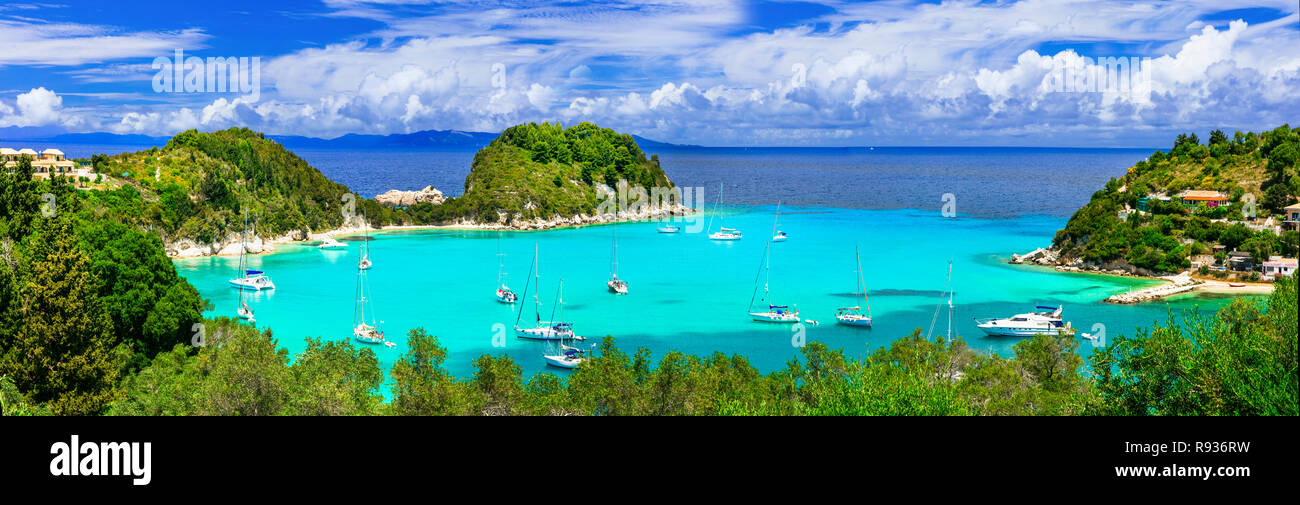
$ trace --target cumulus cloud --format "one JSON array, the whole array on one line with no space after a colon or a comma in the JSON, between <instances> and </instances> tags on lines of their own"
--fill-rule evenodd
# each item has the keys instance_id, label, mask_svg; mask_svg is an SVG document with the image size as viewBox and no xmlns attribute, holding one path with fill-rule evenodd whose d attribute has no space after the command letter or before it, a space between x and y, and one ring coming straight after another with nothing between
<instances>
[{"instance_id":1,"label":"cumulus cloud","mask_svg":"<svg viewBox=\"0 0 1300 505\"><path fill-rule=\"evenodd\" d=\"M25 127L30 126L46 126L53 125L72 126L78 123L75 117L63 115L63 99L54 92L43 87L38 87L27 92L17 95L13 107L0 101L0 127L9 126Z\"/></svg>"},{"instance_id":2,"label":"cumulus cloud","mask_svg":"<svg viewBox=\"0 0 1300 505\"><path fill-rule=\"evenodd\" d=\"M504 2L437 5L438 15L404 15L419 10L405 5L397 17L381 2L336 1L334 15L379 20L385 27L362 38L268 58L262 74L271 87L261 102L216 97L187 105L144 105L119 114L112 124L116 131L169 134L182 127L213 128L242 125L270 132L328 137L346 133L388 133L432 129L498 130L513 123L544 120L593 121L664 140L711 144L914 143L986 142L1042 134L1089 140L1114 139L1115 132L1207 128L1264 128L1292 120L1300 113L1300 53L1278 50L1294 43L1295 6L1266 0L1245 3L1292 13L1282 20L1255 24L1202 20L1222 9L1214 3L1118 3L1096 0L1031 0L991 2L832 4L834 12L790 28L749 31L743 3L657 1L577 7L567 3L527 5ZM1069 41L1102 41L1128 48L1142 60L1145 93L1060 90L1061 71L1080 76L1105 70L1087 44L1062 49Z\"/></svg>"}]
</instances>

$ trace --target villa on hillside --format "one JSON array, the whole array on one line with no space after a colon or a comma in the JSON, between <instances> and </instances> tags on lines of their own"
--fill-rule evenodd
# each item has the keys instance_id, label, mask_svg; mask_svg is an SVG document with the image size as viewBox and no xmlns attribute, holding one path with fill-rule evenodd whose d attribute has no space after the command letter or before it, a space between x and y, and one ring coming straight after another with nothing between
<instances>
[{"instance_id":1,"label":"villa on hillside","mask_svg":"<svg viewBox=\"0 0 1300 505\"><path fill-rule=\"evenodd\" d=\"M1300 203L1296 203L1284 208L1285 219L1284 217L1283 229L1289 229L1293 230L1300 229Z\"/></svg>"},{"instance_id":2,"label":"villa on hillside","mask_svg":"<svg viewBox=\"0 0 1300 505\"><path fill-rule=\"evenodd\" d=\"M1279 256L1271 256L1268 261L1262 262L1262 272L1266 278L1274 278L1278 276L1289 276L1293 275L1297 267L1297 258L1286 258Z\"/></svg>"},{"instance_id":3,"label":"villa on hillside","mask_svg":"<svg viewBox=\"0 0 1300 505\"><path fill-rule=\"evenodd\" d=\"M1228 204L1229 197L1218 191L1200 190L1187 190L1178 195L1182 203L1187 206L1194 206L1202 203L1208 207L1216 207Z\"/></svg>"},{"instance_id":4,"label":"villa on hillside","mask_svg":"<svg viewBox=\"0 0 1300 505\"><path fill-rule=\"evenodd\" d=\"M35 150L28 148L17 150L10 148L0 148L0 161L6 169L12 169L17 166L22 157L30 157L35 177L48 178L58 175L69 177L75 177L85 175L82 171L78 171L76 163L67 159L63 152L57 149L49 148L38 154Z\"/></svg>"}]
</instances>

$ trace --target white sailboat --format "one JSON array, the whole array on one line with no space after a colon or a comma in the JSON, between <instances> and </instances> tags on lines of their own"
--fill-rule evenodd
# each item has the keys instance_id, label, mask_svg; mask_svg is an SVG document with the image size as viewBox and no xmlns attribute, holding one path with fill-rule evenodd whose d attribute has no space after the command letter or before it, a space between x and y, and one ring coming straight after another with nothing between
<instances>
[{"instance_id":1,"label":"white sailboat","mask_svg":"<svg viewBox=\"0 0 1300 505\"><path fill-rule=\"evenodd\" d=\"M788 236L785 232L779 229L778 226L780 211L780 202L778 202L774 219L772 242L783 242L787 240Z\"/></svg>"},{"instance_id":2,"label":"white sailboat","mask_svg":"<svg viewBox=\"0 0 1300 505\"><path fill-rule=\"evenodd\" d=\"M872 319L866 294L859 254L855 246L855 258L857 269L860 297L862 297L862 303L852 307L848 307L838 308L835 316L838 323L844 325L862 327L871 327L872 323ZM862 313L865 307L866 313Z\"/></svg>"},{"instance_id":3,"label":"white sailboat","mask_svg":"<svg viewBox=\"0 0 1300 505\"><path fill-rule=\"evenodd\" d=\"M275 286L270 277L262 271L247 269L247 233L248 229L247 218L245 215L244 222L244 229L241 233L241 249L239 267L239 276L229 280L229 284L233 287L243 290L259 291L266 289L273 289Z\"/></svg>"},{"instance_id":4,"label":"white sailboat","mask_svg":"<svg viewBox=\"0 0 1300 505\"><path fill-rule=\"evenodd\" d=\"M378 321L374 311L370 305L368 295L367 269L358 268L356 292L354 306L353 337L360 342L370 344L384 344L392 347L394 343L386 341L382 327L383 321Z\"/></svg>"},{"instance_id":5,"label":"white sailboat","mask_svg":"<svg viewBox=\"0 0 1300 505\"><path fill-rule=\"evenodd\" d=\"M498 233L498 250L497 254L498 260L498 279L497 283L498 287L495 292L496 298L499 303L512 304L516 302L518 298L517 294L512 291L507 285L505 281L507 275L504 269L504 255L501 251L500 246L500 233Z\"/></svg>"},{"instance_id":6,"label":"white sailboat","mask_svg":"<svg viewBox=\"0 0 1300 505\"><path fill-rule=\"evenodd\" d=\"M553 306L552 316L555 312L555 307L559 308L559 318L555 321L543 321L540 317L540 309L541 305L540 298L536 292L534 293L535 307L535 325L530 328L521 327L519 323L522 317L523 305L519 309L514 329L517 338L540 340L585 340L584 338L575 334L572 328L572 324L563 321L563 279L559 284L556 306ZM535 291L540 291L540 266L535 245L535 254L532 271L536 272L535 281ZM526 283L524 293L525 298L530 287Z\"/></svg>"},{"instance_id":7,"label":"white sailboat","mask_svg":"<svg viewBox=\"0 0 1300 505\"><path fill-rule=\"evenodd\" d=\"M713 240L726 241L730 241L739 240L743 238L742 234L738 229L722 227L722 217L719 213L718 219L720 224L720 231L709 234L709 238ZM723 185L720 183L718 203L716 208L720 213L722 202L722 195ZM707 230L712 230L711 226L712 216Z\"/></svg>"},{"instance_id":8,"label":"white sailboat","mask_svg":"<svg viewBox=\"0 0 1300 505\"><path fill-rule=\"evenodd\" d=\"M568 345L563 341L557 341L555 350L548 350L543 356L546 363L551 366L568 369L574 369L587 359L583 350L579 348Z\"/></svg>"},{"instance_id":9,"label":"white sailboat","mask_svg":"<svg viewBox=\"0 0 1300 505\"><path fill-rule=\"evenodd\" d=\"M613 234L611 258L611 278L607 283L608 290L612 293L619 294L628 294L628 283L624 280L618 278L617 271L617 219L613 225Z\"/></svg>"},{"instance_id":10,"label":"white sailboat","mask_svg":"<svg viewBox=\"0 0 1300 505\"><path fill-rule=\"evenodd\" d=\"M947 298L948 316L946 342L952 343L952 318L954 306L953 303L953 290L951 278L952 270L952 261L949 261L945 291L941 294L946 294ZM943 302L941 301L936 307L929 330L927 332L927 340L932 335L939 311Z\"/></svg>"},{"instance_id":11,"label":"white sailboat","mask_svg":"<svg viewBox=\"0 0 1300 505\"><path fill-rule=\"evenodd\" d=\"M765 278L763 286L764 295L762 299L767 310L754 311L754 300L757 296L757 284L755 288L755 292L751 300L749 314L754 321L784 323L796 323L800 321L797 307L792 308L786 305L779 305L772 303L770 289L770 260L771 242L765 246L765 257L763 271Z\"/></svg>"},{"instance_id":12,"label":"white sailboat","mask_svg":"<svg viewBox=\"0 0 1300 505\"><path fill-rule=\"evenodd\" d=\"M360 245L361 257L358 263L358 268L362 270L367 270L373 266L373 262L369 256L369 249L368 245L369 241L368 231L364 228L363 229L362 240ZM363 226L368 228L368 224L365 220L363 214Z\"/></svg>"}]
</instances>

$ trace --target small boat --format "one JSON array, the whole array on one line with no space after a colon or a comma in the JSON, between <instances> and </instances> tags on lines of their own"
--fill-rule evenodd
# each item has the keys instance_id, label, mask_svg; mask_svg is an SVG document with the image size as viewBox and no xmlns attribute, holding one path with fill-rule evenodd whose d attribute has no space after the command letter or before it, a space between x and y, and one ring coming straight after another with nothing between
<instances>
[{"instance_id":1,"label":"small boat","mask_svg":"<svg viewBox=\"0 0 1300 505\"><path fill-rule=\"evenodd\" d=\"M820 323L816 320L808 319L803 320L807 324L814 325L819 325Z\"/></svg>"},{"instance_id":2,"label":"small boat","mask_svg":"<svg viewBox=\"0 0 1300 505\"><path fill-rule=\"evenodd\" d=\"M237 310L237 314L239 318L247 320L250 322L256 322L253 309L247 305L241 300L241 306ZM241 289L241 296L243 292Z\"/></svg>"},{"instance_id":3,"label":"small boat","mask_svg":"<svg viewBox=\"0 0 1300 505\"><path fill-rule=\"evenodd\" d=\"M1095 343L1099 340L1099 336L1094 334L1086 333L1080 333L1080 336L1085 339Z\"/></svg>"},{"instance_id":4,"label":"small boat","mask_svg":"<svg viewBox=\"0 0 1300 505\"><path fill-rule=\"evenodd\" d=\"M325 238L322 243L317 246L320 249L343 249L347 248L347 244L339 241L332 238Z\"/></svg>"},{"instance_id":5,"label":"small boat","mask_svg":"<svg viewBox=\"0 0 1300 505\"><path fill-rule=\"evenodd\" d=\"M725 227L721 227L722 221L721 214L718 218L720 225L720 231L708 234L708 236L711 240L726 241L733 241L742 239L743 235L739 230ZM723 187L720 183L718 203L716 208L720 211L722 203L722 191ZM712 230L711 226L712 216L707 229Z\"/></svg>"},{"instance_id":6,"label":"small boat","mask_svg":"<svg viewBox=\"0 0 1300 505\"><path fill-rule=\"evenodd\" d=\"M659 233L663 233L670 234L679 232L680 228L676 226L672 225L667 225L656 228Z\"/></svg>"},{"instance_id":7,"label":"small boat","mask_svg":"<svg viewBox=\"0 0 1300 505\"><path fill-rule=\"evenodd\" d=\"M862 298L862 304L851 307L838 308L835 316L838 323L849 326L866 327L871 327L872 321L870 314L869 304L865 292L865 285L863 279L860 261L860 256L855 246L855 260L856 262L860 294ZM866 307L866 313L864 314L862 309Z\"/></svg>"},{"instance_id":8,"label":"small boat","mask_svg":"<svg viewBox=\"0 0 1300 505\"><path fill-rule=\"evenodd\" d=\"M369 250L368 246L369 240L368 234L363 229L363 235L360 247L361 251L361 257L358 263L359 269L366 270L372 267L373 263L369 257Z\"/></svg>"},{"instance_id":9,"label":"small boat","mask_svg":"<svg viewBox=\"0 0 1300 505\"><path fill-rule=\"evenodd\" d=\"M976 319L977 326L987 334L993 336L1029 337L1041 334L1053 335L1059 332L1063 332L1067 335L1074 335L1075 331L1068 322L1062 322L1063 305L1055 308L1047 306L1035 306L1044 311L1025 313L1002 319Z\"/></svg>"},{"instance_id":10,"label":"small boat","mask_svg":"<svg viewBox=\"0 0 1300 505\"><path fill-rule=\"evenodd\" d=\"M266 275L263 271L247 269L247 241L246 236L248 232L247 217L245 216L244 222L245 224L243 232L241 232L241 249L239 266L240 276L228 281L231 286L242 290L259 291L266 289L273 289L275 286L269 275Z\"/></svg>"},{"instance_id":11,"label":"small boat","mask_svg":"<svg viewBox=\"0 0 1300 505\"><path fill-rule=\"evenodd\" d=\"M523 310L523 305L519 309L514 329L517 338L536 340L585 340L585 338L575 334L570 323L563 322L563 300L562 296L563 280L561 280L559 285L556 306L559 310L559 321L543 321L540 316L540 309L541 305L539 296L535 292L534 296L536 313L534 327L528 328L519 325ZM535 284L540 289L540 269L537 265L538 261L536 250L532 271L537 272ZM526 283L524 293L525 298L530 285Z\"/></svg>"},{"instance_id":12,"label":"small boat","mask_svg":"<svg viewBox=\"0 0 1300 505\"><path fill-rule=\"evenodd\" d=\"M709 238L713 240L726 241L731 241L743 239L742 233L738 230L724 227L718 232L710 234Z\"/></svg>"},{"instance_id":13,"label":"small boat","mask_svg":"<svg viewBox=\"0 0 1300 505\"><path fill-rule=\"evenodd\" d=\"M498 302L506 304L514 304L517 300L518 296L505 284L506 273L504 269L504 254L500 252L500 234L498 234L498 252L497 254L499 263L498 278L497 283L499 287L496 290L495 295Z\"/></svg>"},{"instance_id":14,"label":"small boat","mask_svg":"<svg viewBox=\"0 0 1300 505\"><path fill-rule=\"evenodd\" d=\"M624 280L618 278L617 271L617 221L614 222L613 229L613 233L611 259L611 279L607 281L607 285L609 292L617 294L628 294L628 283Z\"/></svg>"},{"instance_id":15,"label":"small boat","mask_svg":"<svg viewBox=\"0 0 1300 505\"><path fill-rule=\"evenodd\" d=\"M578 348L569 346L561 343L557 352L542 355L548 365L568 369L573 369L586 360L584 351Z\"/></svg>"},{"instance_id":16,"label":"small boat","mask_svg":"<svg viewBox=\"0 0 1300 505\"><path fill-rule=\"evenodd\" d=\"M368 344L384 344L390 347L394 347L386 341L382 327L383 321L377 321L368 296L368 283L365 269L358 268L356 291L354 302L354 309L353 336L357 341Z\"/></svg>"},{"instance_id":17,"label":"small boat","mask_svg":"<svg viewBox=\"0 0 1300 505\"><path fill-rule=\"evenodd\" d=\"M801 321L798 308L785 305L779 305L771 303L770 284L770 261L771 243L765 247L765 259L763 268L766 273L766 279L763 286L764 297L761 299L768 302L765 311L752 311L754 301L757 296L757 284L754 295L751 299L749 315L753 321L766 322L784 323L791 322L796 323Z\"/></svg>"},{"instance_id":18,"label":"small boat","mask_svg":"<svg viewBox=\"0 0 1300 505\"><path fill-rule=\"evenodd\" d=\"M779 213L780 206L780 202L778 202L774 219L772 242L781 242L786 241L788 237L786 233L782 231L777 228L778 225L780 212Z\"/></svg>"},{"instance_id":19,"label":"small boat","mask_svg":"<svg viewBox=\"0 0 1300 505\"><path fill-rule=\"evenodd\" d=\"M1247 285L1244 283L1228 283L1229 288L1230 287L1244 287Z\"/></svg>"}]
</instances>

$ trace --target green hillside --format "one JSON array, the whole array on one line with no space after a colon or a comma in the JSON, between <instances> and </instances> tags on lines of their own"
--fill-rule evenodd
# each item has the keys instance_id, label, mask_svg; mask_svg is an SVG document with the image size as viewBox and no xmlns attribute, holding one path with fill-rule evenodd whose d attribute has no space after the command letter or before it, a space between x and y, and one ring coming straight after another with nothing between
<instances>
[{"instance_id":1,"label":"green hillside","mask_svg":"<svg viewBox=\"0 0 1300 505\"><path fill-rule=\"evenodd\" d=\"M1300 130L1284 125L1273 130L1257 133L1236 132L1230 140L1221 130L1212 132L1208 143L1202 145L1196 135L1180 135L1170 151L1156 151L1147 159L1134 164L1123 177L1113 178L1070 218L1065 228L1057 232L1052 245L1060 254L1060 263L1079 260L1094 265L1122 262L1154 272L1178 272L1190 266L1190 256L1213 253L1213 245L1250 252L1256 259L1284 253L1293 255L1300 239L1294 230L1279 234L1266 229L1251 229L1247 224L1262 226L1269 216L1280 222L1282 208L1295 202L1300 192ZM1184 204L1177 195L1187 190L1217 191L1229 198L1226 205Z\"/></svg>"},{"instance_id":2,"label":"green hillside","mask_svg":"<svg viewBox=\"0 0 1300 505\"><path fill-rule=\"evenodd\" d=\"M673 186L659 165L658 156L647 157L631 136L585 122L568 128L550 123L531 123L510 127L476 154L461 197L448 199L437 209L414 209L418 220L442 222L465 218L481 222L497 222L503 213L508 223L517 218L527 220L595 213L601 197L596 187L599 183L614 188L621 179L634 187L652 188Z\"/></svg>"}]
</instances>

